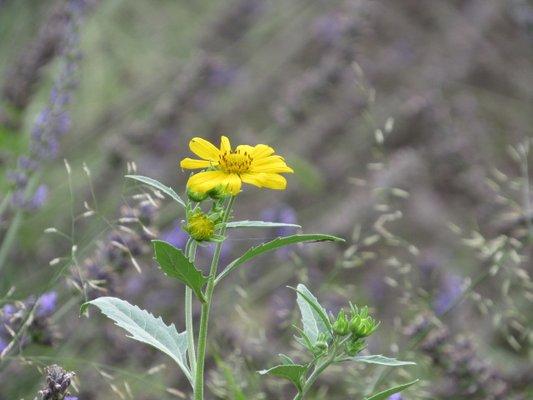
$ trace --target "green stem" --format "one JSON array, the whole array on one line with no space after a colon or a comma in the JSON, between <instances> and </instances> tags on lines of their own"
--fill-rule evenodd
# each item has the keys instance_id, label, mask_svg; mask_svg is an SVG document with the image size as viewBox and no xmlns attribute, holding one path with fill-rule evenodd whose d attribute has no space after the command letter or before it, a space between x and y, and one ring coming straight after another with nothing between
<instances>
[{"instance_id":1,"label":"green stem","mask_svg":"<svg viewBox=\"0 0 533 400\"><path fill-rule=\"evenodd\" d=\"M17 210L15 214L3 239L2 243L0 247L0 271L2 270L8 257L13 244L16 237L22 221L23 214L21 210Z\"/></svg>"},{"instance_id":2,"label":"green stem","mask_svg":"<svg viewBox=\"0 0 533 400\"><path fill-rule=\"evenodd\" d=\"M195 350L194 327L193 323L192 302L193 299L192 294L192 289L186 285L185 292L185 321L187 334L188 344L188 353L190 370L194 373L196 369L196 354ZM189 259L194 263L196 255L197 243L192 238L189 244L188 242L188 249L187 254Z\"/></svg>"},{"instance_id":3,"label":"green stem","mask_svg":"<svg viewBox=\"0 0 533 400\"><path fill-rule=\"evenodd\" d=\"M329 357L321 363L315 366L313 371L304 384L301 391L295 396L293 400L302 400L308 392L321 373L330 365L334 362L336 355L336 351L335 347L332 351L331 356Z\"/></svg>"},{"instance_id":4,"label":"green stem","mask_svg":"<svg viewBox=\"0 0 533 400\"><path fill-rule=\"evenodd\" d=\"M205 296L205 302L202 306L198 339L198 353L195 377L194 382L194 400L204 400L204 376L205 358L207 343L207 339L209 315L212 298L215 285L215 280L223 242L220 242L216 245L210 269ZM220 231L220 235L225 235L226 227L225 225L228 220L231 210L235 200L235 196L231 196L225 211L222 222L222 227Z\"/></svg>"}]
</instances>

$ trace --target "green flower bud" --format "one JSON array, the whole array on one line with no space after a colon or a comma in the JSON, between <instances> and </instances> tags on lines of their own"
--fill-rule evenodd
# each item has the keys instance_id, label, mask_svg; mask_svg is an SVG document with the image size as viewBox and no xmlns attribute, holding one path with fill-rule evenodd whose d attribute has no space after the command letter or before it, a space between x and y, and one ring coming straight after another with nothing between
<instances>
[{"instance_id":1,"label":"green flower bud","mask_svg":"<svg viewBox=\"0 0 533 400\"><path fill-rule=\"evenodd\" d=\"M341 310L338 314L336 321L333 323L332 328L334 333L339 336L346 336L350 331L349 327L349 323L346 317L344 310Z\"/></svg>"},{"instance_id":2,"label":"green flower bud","mask_svg":"<svg viewBox=\"0 0 533 400\"><path fill-rule=\"evenodd\" d=\"M223 199L230 195L226 187L220 186L218 186L208 191L207 194L210 197L215 200L218 200Z\"/></svg>"},{"instance_id":3,"label":"green flower bud","mask_svg":"<svg viewBox=\"0 0 533 400\"><path fill-rule=\"evenodd\" d=\"M365 343L364 339L353 339L346 343L346 353L351 356L353 356L357 355L360 351L364 349L365 345Z\"/></svg>"},{"instance_id":4,"label":"green flower bud","mask_svg":"<svg viewBox=\"0 0 533 400\"><path fill-rule=\"evenodd\" d=\"M365 305L361 310L356 312L352 317L349 323L349 329L353 336L358 339L367 337L373 333L377 328L379 324L370 316L368 314L368 309Z\"/></svg>"},{"instance_id":5,"label":"green flower bud","mask_svg":"<svg viewBox=\"0 0 533 400\"><path fill-rule=\"evenodd\" d=\"M207 198L208 196L208 194L206 193L196 192L192 190L189 188L187 188L187 194L189 199L194 202L201 202Z\"/></svg>"},{"instance_id":6,"label":"green flower bud","mask_svg":"<svg viewBox=\"0 0 533 400\"><path fill-rule=\"evenodd\" d=\"M213 238L215 231L215 223L207 215L200 211L189 216L187 223L184 229L188 232L191 237L197 241L207 241Z\"/></svg>"},{"instance_id":7,"label":"green flower bud","mask_svg":"<svg viewBox=\"0 0 533 400\"><path fill-rule=\"evenodd\" d=\"M318 337L313 349L314 355L318 356L325 353L328 349L328 343L327 338L325 334L321 333Z\"/></svg>"}]
</instances>

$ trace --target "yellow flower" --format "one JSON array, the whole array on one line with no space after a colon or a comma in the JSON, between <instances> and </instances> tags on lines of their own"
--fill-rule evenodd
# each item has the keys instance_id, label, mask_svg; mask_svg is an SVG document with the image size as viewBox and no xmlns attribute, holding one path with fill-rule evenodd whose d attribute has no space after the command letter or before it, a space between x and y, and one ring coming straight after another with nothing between
<instances>
[{"instance_id":1,"label":"yellow flower","mask_svg":"<svg viewBox=\"0 0 533 400\"><path fill-rule=\"evenodd\" d=\"M224 187L230 194L235 195L239 193L243 182L262 188L284 190L287 184L286 180L280 173L292 173L293 171L285 162L282 156L274 155L274 149L264 144L259 144L255 146L241 145L232 150L229 140L226 136L222 136L219 149L207 140L197 137L193 138L189 144L190 150L202 159L184 158L179 165L184 169L210 169L193 175L188 180L187 187L196 192L206 192L217 187Z\"/></svg>"}]
</instances>

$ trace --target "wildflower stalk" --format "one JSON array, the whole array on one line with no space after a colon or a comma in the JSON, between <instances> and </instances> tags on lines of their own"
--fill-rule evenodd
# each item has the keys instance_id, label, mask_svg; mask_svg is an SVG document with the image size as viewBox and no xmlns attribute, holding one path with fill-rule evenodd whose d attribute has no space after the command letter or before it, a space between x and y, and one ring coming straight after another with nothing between
<instances>
[{"instance_id":1,"label":"wildflower stalk","mask_svg":"<svg viewBox=\"0 0 533 400\"><path fill-rule=\"evenodd\" d=\"M9 256L12 247L14 243L23 220L23 211L21 208L17 208L12 219L9 224L9 227L0 245L0 271L2 270ZM40 177L40 174L35 174L30 178L27 188L26 186L25 194L31 193L34 189ZM12 195L7 195L4 200L12 198ZM6 205L3 201L2 206L7 208L7 203Z\"/></svg>"},{"instance_id":2,"label":"wildflower stalk","mask_svg":"<svg viewBox=\"0 0 533 400\"><path fill-rule=\"evenodd\" d=\"M2 270L9 255L12 246L16 237L22 221L22 210L17 210L12 220L9 225L9 227L0 246L0 271Z\"/></svg>"},{"instance_id":3,"label":"wildflower stalk","mask_svg":"<svg viewBox=\"0 0 533 400\"><path fill-rule=\"evenodd\" d=\"M185 291L185 320L188 343L188 350L189 364L191 371L196 371L196 354L195 350L194 329L193 321L192 304L192 295L193 297L192 289L188 286L186 286ZM196 256L197 242L191 238L188 242L186 248L187 254L189 259L194 262Z\"/></svg>"},{"instance_id":4,"label":"wildflower stalk","mask_svg":"<svg viewBox=\"0 0 533 400\"><path fill-rule=\"evenodd\" d=\"M335 361L336 353L335 347L331 353L331 354L327 359L320 363L316 365L313 371L306 380L303 386L301 391L295 396L293 400L302 400L308 392L321 373Z\"/></svg>"},{"instance_id":5,"label":"wildflower stalk","mask_svg":"<svg viewBox=\"0 0 533 400\"><path fill-rule=\"evenodd\" d=\"M205 296L205 303L202 304L198 340L198 351L194 382L194 400L203 400L205 355L206 352L209 314L215 284L215 280L223 242L217 243L215 249L210 269ZM226 229L226 223L228 220L235 200L235 196L231 196L226 207L223 217L220 235L224 236Z\"/></svg>"}]
</instances>

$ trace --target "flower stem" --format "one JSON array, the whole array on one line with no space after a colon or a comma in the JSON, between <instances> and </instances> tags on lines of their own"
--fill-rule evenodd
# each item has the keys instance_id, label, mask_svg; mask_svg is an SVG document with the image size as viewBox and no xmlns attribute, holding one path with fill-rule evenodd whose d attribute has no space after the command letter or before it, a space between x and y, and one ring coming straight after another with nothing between
<instances>
[{"instance_id":1,"label":"flower stem","mask_svg":"<svg viewBox=\"0 0 533 400\"><path fill-rule=\"evenodd\" d=\"M302 400L308 392L320 374L334 361L335 355L336 355L334 350L331 357L329 357L321 363L316 366L311 374L307 379L302 388L302 391L295 396L293 400Z\"/></svg>"},{"instance_id":2,"label":"flower stem","mask_svg":"<svg viewBox=\"0 0 533 400\"><path fill-rule=\"evenodd\" d=\"M185 292L185 321L188 343L188 348L189 366L191 371L194 372L196 369L196 356L195 347L194 330L192 310L192 302L193 298L192 293L192 289L186 285ZM186 248L188 258L193 264L196 256L197 242L191 239Z\"/></svg>"},{"instance_id":3,"label":"flower stem","mask_svg":"<svg viewBox=\"0 0 533 400\"><path fill-rule=\"evenodd\" d=\"M204 376L205 358L207 343L207 339L209 315L212 298L215 284L214 286L222 246L223 242L220 242L216 245L210 269L205 296L206 303L202 304L199 332L198 337L198 353L197 360L194 383L194 400L204 400ZM226 229L225 224L228 219L235 200L235 196L231 196L224 213L220 235L224 236Z\"/></svg>"},{"instance_id":4,"label":"flower stem","mask_svg":"<svg viewBox=\"0 0 533 400\"><path fill-rule=\"evenodd\" d=\"M0 246L0 270L2 270L10 253L13 244L17 236L19 229L21 225L23 214L21 210L17 210L12 220Z\"/></svg>"}]
</instances>

